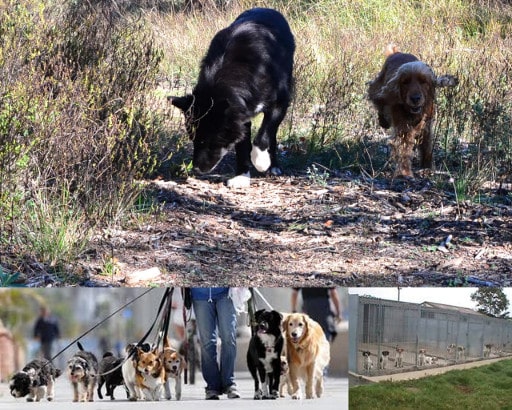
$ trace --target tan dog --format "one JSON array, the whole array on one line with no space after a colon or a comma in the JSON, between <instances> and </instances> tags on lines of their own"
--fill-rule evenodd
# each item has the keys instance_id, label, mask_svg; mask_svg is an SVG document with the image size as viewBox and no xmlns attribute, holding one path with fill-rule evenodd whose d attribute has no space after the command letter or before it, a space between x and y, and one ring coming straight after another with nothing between
<instances>
[{"instance_id":1,"label":"tan dog","mask_svg":"<svg viewBox=\"0 0 512 410\"><path fill-rule=\"evenodd\" d=\"M403 355L404 349L401 347L399 347L398 344L395 348L395 367L402 368L403 366Z\"/></svg>"},{"instance_id":2,"label":"tan dog","mask_svg":"<svg viewBox=\"0 0 512 410\"><path fill-rule=\"evenodd\" d=\"M426 349L421 349L419 350L418 361L418 366L425 366L426 364L426 357L427 359L426 353Z\"/></svg>"},{"instance_id":3,"label":"tan dog","mask_svg":"<svg viewBox=\"0 0 512 410\"><path fill-rule=\"evenodd\" d=\"M164 341L164 349L161 353L160 356L165 372L165 383L164 381L165 395L166 399L170 400L172 397L170 386L170 380L171 378L175 380L175 392L176 400L181 400L182 386L182 374L185 369L187 369L187 364L184 356L172 348L168 340Z\"/></svg>"},{"instance_id":4,"label":"tan dog","mask_svg":"<svg viewBox=\"0 0 512 410\"><path fill-rule=\"evenodd\" d=\"M145 353L142 349L138 348L137 355L136 367L135 384L147 400L159 401L162 396L162 392L165 381L165 369L160 356L155 349Z\"/></svg>"},{"instance_id":5,"label":"tan dog","mask_svg":"<svg viewBox=\"0 0 512 410\"><path fill-rule=\"evenodd\" d=\"M323 372L330 360L330 346L320 325L306 314L298 313L288 314L283 324L286 341L286 347L292 390L292 399L302 399L301 390L299 384L299 378L305 380L306 399L313 399L313 385L317 397L321 397L323 390Z\"/></svg>"}]
</instances>

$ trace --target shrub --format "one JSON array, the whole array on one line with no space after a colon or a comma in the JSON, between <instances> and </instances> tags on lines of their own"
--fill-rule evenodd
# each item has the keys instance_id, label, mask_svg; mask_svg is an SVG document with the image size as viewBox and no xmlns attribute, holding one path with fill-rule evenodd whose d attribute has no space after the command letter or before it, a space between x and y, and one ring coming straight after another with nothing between
<instances>
[{"instance_id":1,"label":"shrub","mask_svg":"<svg viewBox=\"0 0 512 410\"><path fill-rule=\"evenodd\" d=\"M119 15L112 1L73 2L64 8L46 9L41 1L34 0L27 3L7 2L2 11L0 25L5 28L1 34L3 49L0 73L5 91L0 106L0 160L2 167L0 174L0 195L2 206L10 211L2 218L0 226L8 229L19 251L29 253L55 265L60 260L71 260L83 250L94 227L100 222L108 225L118 221L138 195L140 189L136 180L151 172L156 162L152 142L159 129L157 119L148 107L148 94L153 90L161 56L143 19L136 15Z\"/></svg>"}]
</instances>

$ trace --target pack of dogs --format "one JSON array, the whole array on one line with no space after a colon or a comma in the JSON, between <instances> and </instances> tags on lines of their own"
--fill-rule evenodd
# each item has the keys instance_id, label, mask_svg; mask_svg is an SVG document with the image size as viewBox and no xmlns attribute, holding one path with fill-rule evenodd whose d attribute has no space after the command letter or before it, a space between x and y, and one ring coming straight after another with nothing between
<instances>
[{"instance_id":1,"label":"pack of dogs","mask_svg":"<svg viewBox=\"0 0 512 410\"><path fill-rule=\"evenodd\" d=\"M301 388L303 382L305 389L305 397L309 399L322 397L324 386L324 372L330 360L330 345L321 326L306 314L302 313L283 314L276 311L259 310L254 314L253 334L250 341L247 356L247 364L255 384L254 399L274 399L285 396L285 391L294 399L302 399L304 395Z\"/></svg>"},{"instance_id":2,"label":"pack of dogs","mask_svg":"<svg viewBox=\"0 0 512 410\"><path fill-rule=\"evenodd\" d=\"M378 370L385 370L389 368L389 362L393 360L395 368L404 368L404 358L405 350L403 347L396 345L394 349L394 358L389 350L381 350L378 362ZM438 357L427 354L427 349L423 348L418 349L417 362L417 366L420 367L436 365L438 362ZM368 373L374 368L371 351L365 350L360 352L363 358L363 369Z\"/></svg>"},{"instance_id":3,"label":"pack of dogs","mask_svg":"<svg viewBox=\"0 0 512 410\"><path fill-rule=\"evenodd\" d=\"M324 380L324 372L330 360L330 346L320 325L307 315L302 313L284 314L276 311L258 310L254 315L254 320L246 358L248 368L254 380L254 400L275 399L289 395L293 399L301 399L304 395L300 386L305 385L305 398L322 397ZM81 343L77 342L78 349L67 362L66 375L73 392L73 402L93 402L95 390L99 399L103 399L102 388L106 387L106 396L115 401L114 391L119 385L124 388L127 400L132 401L143 400L148 401L171 400L173 396L177 400L181 400L184 372L187 368L186 358L170 345L169 339L165 338L161 347L155 347L148 343L131 343L126 346L124 357L117 357L111 352L105 352L99 362L93 352L85 350ZM26 397L26 401L39 401L46 397L49 402L55 398L55 379L63 373L47 359L35 359L27 364L22 370L14 374L10 381L10 390L13 397L18 398Z\"/></svg>"},{"instance_id":4,"label":"pack of dogs","mask_svg":"<svg viewBox=\"0 0 512 410\"><path fill-rule=\"evenodd\" d=\"M191 94L178 97L169 95L168 100L184 114L187 133L193 143L193 168L198 173L206 173L213 170L229 150L234 149L236 156L236 176L227 181L227 186L233 188L245 188L250 186L251 166L258 172L281 176L282 172L277 160L277 130L285 116L292 97L295 42L294 37L284 16L276 10L264 8L253 8L242 13L232 24L215 35L201 63L197 82ZM385 61L380 72L368 85L368 98L376 108L379 124L385 129L392 129L392 158L396 164L395 176L413 177L411 166L414 148L418 149L421 168L431 168L434 139L432 131L435 111L435 93L437 88L457 86L458 79L449 75L436 76L431 67L413 55L400 52L395 44L390 44L385 51ZM255 138L251 141L251 120L261 112L264 117Z\"/></svg>"}]
</instances>

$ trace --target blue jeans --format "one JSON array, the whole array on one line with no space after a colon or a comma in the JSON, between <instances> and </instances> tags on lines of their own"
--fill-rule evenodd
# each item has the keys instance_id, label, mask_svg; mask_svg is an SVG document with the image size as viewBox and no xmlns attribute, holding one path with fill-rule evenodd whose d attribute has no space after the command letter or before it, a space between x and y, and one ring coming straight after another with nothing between
<instances>
[{"instance_id":1,"label":"blue jeans","mask_svg":"<svg viewBox=\"0 0 512 410\"><path fill-rule=\"evenodd\" d=\"M225 392L230 386L235 385L234 378L234 368L236 356L236 312L232 300L227 296L210 301L204 300L193 300L193 306L196 318L196 322L201 344L201 364L203 376L207 384L206 391L221 394ZM220 336L221 341L220 364L217 357L217 335Z\"/></svg>"}]
</instances>

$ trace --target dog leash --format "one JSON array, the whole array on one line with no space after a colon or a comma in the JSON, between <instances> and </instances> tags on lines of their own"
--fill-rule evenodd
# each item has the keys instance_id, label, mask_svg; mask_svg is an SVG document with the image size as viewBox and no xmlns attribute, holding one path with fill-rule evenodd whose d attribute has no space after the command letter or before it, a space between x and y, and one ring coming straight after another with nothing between
<instances>
[{"instance_id":1,"label":"dog leash","mask_svg":"<svg viewBox=\"0 0 512 410\"><path fill-rule=\"evenodd\" d=\"M128 354L120 364L107 372L94 375L97 377L106 375L112 373L122 366L135 352L137 347L142 346L154 327L159 317L164 306L168 306L169 311L172 303L172 294L175 288L167 288L160 303L157 314L150 328L146 333L129 352ZM132 300L126 303L104 319L88 330L76 338L50 359L50 363L75 343L79 343L79 350L84 350L80 347L79 340L102 324L120 311L147 294L155 288L150 288ZM168 321L162 325L165 325L165 337L167 334L169 324ZM163 315L167 318L170 318L170 313Z\"/></svg>"},{"instance_id":2,"label":"dog leash","mask_svg":"<svg viewBox=\"0 0 512 410\"><path fill-rule=\"evenodd\" d=\"M66 346L50 359L50 363L51 362L64 352L70 347L77 342L86 335L92 331L125 308L148 293L155 288L149 288L144 292L130 301L126 303L104 319L88 330L76 338Z\"/></svg>"},{"instance_id":3,"label":"dog leash","mask_svg":"<svg viewBox=\"0 0 512 410\"><path fill-rule=\"evenodd\" d=\"M127 355L118 365L106 372L95 375L98 376L103 376L112 373L118 369L135 354L136 348L142 346L149 335L152 331L159 318L162 311L164 311L160 323L160 330L157 335L157 340L155 344L158 348L161 342L163 351L163 341L167 337L169 324L170 314L172 306L172 296L174 291L174 287L167 288L163 295L155 318L150 328L146 333L130 350Z\"/></svg>"},{"instance_id":4,"label":"dog leash","mask_svg":"<svg viewBox=\"0 0 512 410\"><path fill-rule=\"evenodd\" d=\"M255 327L256 323L255 316L255 312L257 311L255 294L262 300L269 310L274 310L272 306L265 298L258 289L253 288L249 288L250 294L251 292L251 297L248 302L248 314L249 324L251 331L251 336L254 336L255 332Z\"/></svg>"}]
</instances>

